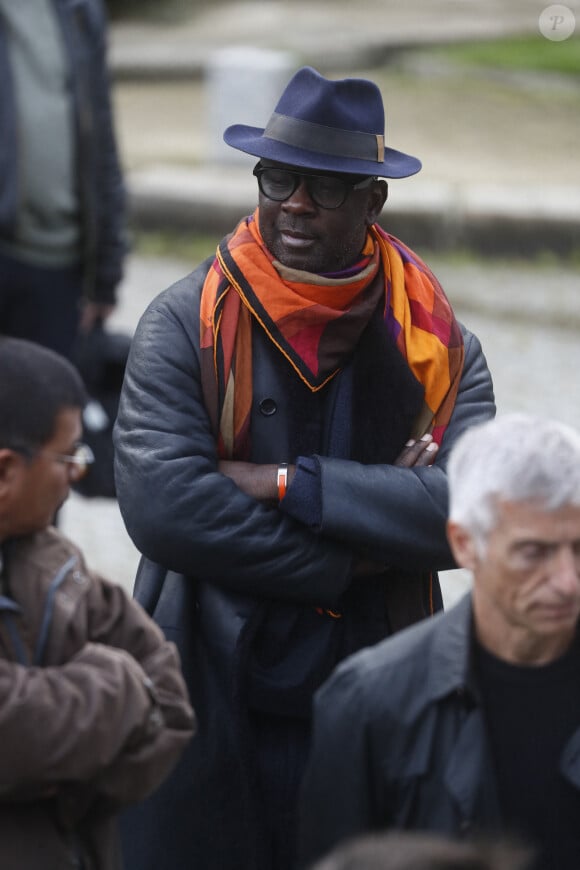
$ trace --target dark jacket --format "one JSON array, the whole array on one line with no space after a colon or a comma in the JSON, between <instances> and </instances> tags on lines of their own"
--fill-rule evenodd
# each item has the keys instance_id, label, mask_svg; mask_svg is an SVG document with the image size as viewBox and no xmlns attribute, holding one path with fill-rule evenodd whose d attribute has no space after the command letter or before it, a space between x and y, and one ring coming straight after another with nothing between
<instances>
[{"instance_id":1,"label":"dark jacket","mask_svg":"<svg viewBox=\"0 0 580 870\"><path fill-rule=\"evenodd\" d=\"M114 133L109 84L106 62L106 23L104 7L101 0L52 0L62 29L64 44L70 66L70 79L78 156L77 181L81 204L83 287L86 298L105 303L114 302L116 289L122 275L122 263L126 250L125 217L125 195ZM0 239L11 240L16 226L18 195L18 149L15 98L3 21L0 15Z\"/></svg>"},{"instance_id":2,"label":"dark jacket","mask_svg":"<svg viewBox=\"0 0 580 870\"><path fill-rule=\"evenodd\" d=\"M270 342L256 329L253 342L254 400L251 423L252 461L266 463L288 458L289 444L311 415L319 415L327 441L333 428L346 422L334 413L345 378L352 377L353 412L345 424L350 431L351 457L320 455L323 511L319 530L315 531L279 511L252 500L217 471L216 445L202 397L199 368L199 299L209 262L155 299L142 319L133 340L115 433L118 499L130 535L148 560L187 576L196 589L196 603L190 624L194 649L190 656L192 698L200 717L200 732L177 776L160 793L159 805L138 823L149 835L134 843L141 853L132 860L136 870L186 867L259 870L260 820L252 800L253 768L247 740L245 680L252 639L274 602L302 608L321 605L343 611L340 642L335 659L319 677L324 679L337 659L427 614L426 579L430 571L453 565L444 534L447 500L444 465L450 445L466 426L494 415L492 383L477 339L466 332L466 363L456 408L436 466L412 471L390 465L402 449L422 400L422 391L399 354L372 323L359 344L351 370L336 377L324 396L313 397L287 373ZM352 564L361 554L386 566L380 576L352 582ZM144 576L154 570L149 561L144 564Z\"/></svg>"},{"instance_id":3,"label":"dark jacket","mask_svg":"<svg viewBox=\"0 0 580 870\"><path fill-rule=\"evenodd\" d=\"M78 550L52 528L41 533L4 544L4 576L12 594L0 598L0 864L4 870L120 870L121 862L116 817L120 808L149 794L169 772L192 735L193 719L175 650L137 604L129 599L122 589L89 573Z\"/></svg>"},{"instance_id":4,"label":"dark jacket","mask_svg":"<svg viewBox=\"0 0 580 870\"><path fill-rule=\"evenodd\" d=\"M385 828L420 829L454 836L501 830L500 813L491 757L472 658L472 620L471 595L467 595L451 610L415 626L341 664L315 698L311 759L304 778L301 806L300 867L306 866L344 839ZM580 789L580 729L572 736L562 757L562 772L575 787Z\"/></svg>"}]
</instances>

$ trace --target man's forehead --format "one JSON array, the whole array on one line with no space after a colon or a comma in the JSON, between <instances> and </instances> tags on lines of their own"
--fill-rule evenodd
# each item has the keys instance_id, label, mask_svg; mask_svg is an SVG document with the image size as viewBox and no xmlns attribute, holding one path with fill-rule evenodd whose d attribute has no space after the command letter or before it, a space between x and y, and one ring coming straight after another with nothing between
<instances>
[{"instance_id":1,"label":"man's forehead","mask_svg":"<svg viewBox=\"0 0 580 870\"><path fill-rule=\"evenodd\" d=\"M290 164L283 163L265 158L261 158L259 162L260 165L266 168L277 168L284 169L296 172L302 171L301 167Z\"/></svg>"},{"instance_id":2,"label":"man's forehead","mask_svg":"<svg viewBox=\"0 0 580 870\"><path fill-rule=\"evenodd\" d=\"M82 414L82 409L77 406L64 406L57 413L55 419L52 436L47 443L52 445L56 443L64 445L68 444L72 444L80 440L83 431Z\"/></svg>"},{"instance_id":3,"label":"man's forehead","mask_svg":"<svg viewBox=\"0 0 580 870\"><path fill-rule=\"evenodd\" d=\"M344 178L349 180L361 178L366 176L337 172L312 168L307 168L300 166L279 162L261 157L259 164L265 168L273 168L290 171L296 173L304 175L312 175Z\"/></svg>"},{"instance_id":4,"label":"man's forehead","mask_svg":"<svg viewBox=\"0 0 580 870\"><path fill-rule=\"evenodd\" d=\"M527 530L535 530L540 534L544 532L551 536L560 534L565 535L564 521L567 525L577 526L580 530L580 505L569 503L554 507L544 500L513 501L497 500L498 520L495 528L516 535L525 534Z\"/></svg>"}]
</instances>

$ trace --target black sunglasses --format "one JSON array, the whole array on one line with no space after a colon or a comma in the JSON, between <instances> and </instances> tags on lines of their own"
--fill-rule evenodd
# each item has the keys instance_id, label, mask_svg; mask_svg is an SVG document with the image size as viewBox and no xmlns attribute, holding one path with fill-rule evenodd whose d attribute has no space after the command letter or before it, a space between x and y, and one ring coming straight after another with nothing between
<instances>
[{"instance_id":1,"label":"black sunglasses","mask_svg":"<svg viewBox=\"0 0 580 870\"><path fill-rule=\"evenodd\" d=\"M351 179L340 175L320 175L295 171L289 169L274 167L268 167L258 163L254 168L253 173L257 178L260 191L268 198L274 201L282 202L290 197L304 180L310 197L317 206L326 209L335 209L341 207L352 190L364 189L377 179L374 175L360 179L355 176Z\"/></svg>"}]
</instances>

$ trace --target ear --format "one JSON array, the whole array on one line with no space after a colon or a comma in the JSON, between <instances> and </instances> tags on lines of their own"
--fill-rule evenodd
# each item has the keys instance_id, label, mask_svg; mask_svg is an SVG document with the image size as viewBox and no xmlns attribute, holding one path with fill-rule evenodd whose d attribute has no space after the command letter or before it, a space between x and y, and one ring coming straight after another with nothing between
<instances>
[{"instance_id":1,"label":"ear","mask_svg":"<svg viewBox=\"0 0 580 870\"><path fill-rule=\"evenodd\" d=\"M0 491L4 491L7 486L11 485L21 461L21 457L14 451L8 448L0 448Z\"/></svg>"},{"instance_id":2,"label":"ear","mask_svg":"<svg viewBox=\"0 0 580 870\"><path fill-rule=\"evenodd\" d=\"M468 569L474 571L478 559L478 553L475 540L472 534L464 527L456 522L449 520L447 523L447 537L455 560L459 567Z\"/></svg>"},{"instance_id":3,"label":"ear","mask_svg":"<svg viewBox=\"0 0 580 870\"><path fill-rule=\"evenodd\" d=\"M370 189L369 194L367 217L367 225L371 225L377 221L383 208L388 196L388 183L381 179L373 183Z\"/></svg>"}]
</instances>

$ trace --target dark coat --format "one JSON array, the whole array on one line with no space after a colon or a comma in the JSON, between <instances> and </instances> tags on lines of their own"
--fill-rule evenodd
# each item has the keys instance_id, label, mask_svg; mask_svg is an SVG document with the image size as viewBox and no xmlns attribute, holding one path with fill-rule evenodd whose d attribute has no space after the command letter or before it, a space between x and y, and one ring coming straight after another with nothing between
<instances>
[{"instance_id":1,"label":"dark coat","mask_svg":"<svg viewBox=\"0 0 580 870\"><path fill-rule=\"evenodd\" d=\"M122 264L127 246L125 223L125 193L114 133L109 81L106 59L107 24L102 0L52 0L62 32L64 48L70 69L72 108L78 150L77 179L81 207L83 284L84 294L89 298L106 304L114 301L116 288L122 276ZM0 239L11 240L16 227L18 196L18 147L16 107L4 25L0 15Z\"/></svg>"},{"instance_id":2,"label":"dark coat","mask_svg":"<svg viewBox=\"0 0 580 870\"><path fill-rule=\"evenodd\" d=\"M253 870L269 865L260 856L260 821L252 798L253 768L246 738L244 674L252 637L273 600L291 605L338 607L345 613L339 658L427 614L427 574L454 565L445 538L447 494L444 466L451 444L466 427L494 415L492 382L477 338L466 332L466 362L455 411L435 467L410 470L389 465L401 451L422 401L423 391L381 329L371 322L358 347L352 364L315 398L289 375L275 350L259 331L254 331L254 401L251 424L253 461L267 463L289 458L301 428L313 417L319 420L327 446L338 425L348 430L349 455L328 455L325 448L319 457L322 473L322 520L317 532L250 498L217 471L216 445L202 398L199 359L199 299L209 262L156 298L140 322L131 349L115 434L117 459L116 470L119 504L130 535L148 560L137 585L137 597L144 601L156 563L188 577L197 597L188 625L193 650L189 657L192 700L199 717L199 731L179 772L137 816L137 835L128 834L131 870L198 868ZM379 576L351 584L353 559L362 554L386 567ZM343 407L341 391L350 377L353 413L346 421L335 409ZM179 614L173 613L163 626L179 644Z\"/></svg>"},{"instance_id":3,"label":"dark coat","mask_svg":"<svg viewBox=\"0 0 580 870\"><path fill-rule=\"evenodd\" d=\"M311 759L304 779L301 805L300 866L304 867L347 838L387 828L418 829L454 836L501 830L500 810L479 691L472 661L472 618L471 595L467 595L451 610L415 626L341 664L315 698ZM575 787L580 789L580 729L570 738L562 757L562 772Z\"/></svg>"}]
</instances>

